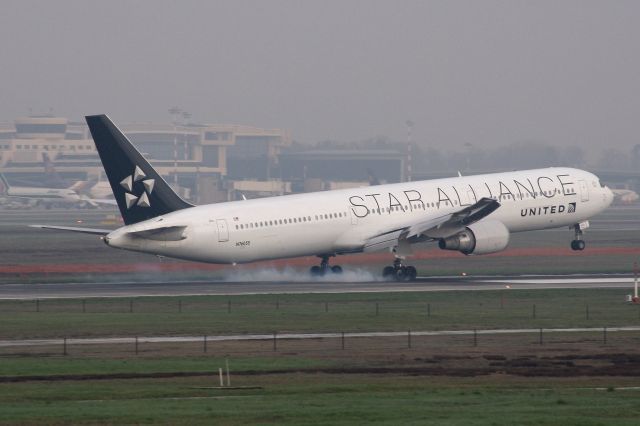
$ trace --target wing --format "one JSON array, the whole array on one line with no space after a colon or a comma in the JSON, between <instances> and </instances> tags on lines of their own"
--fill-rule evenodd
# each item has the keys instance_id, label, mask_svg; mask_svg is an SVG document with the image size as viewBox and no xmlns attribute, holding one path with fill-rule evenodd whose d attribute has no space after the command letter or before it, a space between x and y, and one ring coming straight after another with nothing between
<instances>
[{"instance_id":1,"label":"wing","mask_svg":"<svg viewBox=\"0 0 640 426\"><path fill-rule=\"evenodd\" d=\"M437 216L432 216L420 221L407 224L391 229L385 230L367 239L364 244L363 251L368 252L397 246L403 241L408 241L426 238L430 239L441 238L452 235L463 230L465 227L486 217L495 211L501 205L498 201L488 198L482 198L474 204L455 212Z\"/></svg>"},{"instance_id":2,"label":"wing","mask_svg":"<svg viewBox=\"0 0 640 426\"><path fill-rule=\"evenodd\" d=\"M112 232L112 230L100 229L89 228L71 227L61 226L39 225L29 225L29 227L44 229L58 230L74 232L90 234L99 235L103 236L108 234Z\"/></svg>"}]
</instances>

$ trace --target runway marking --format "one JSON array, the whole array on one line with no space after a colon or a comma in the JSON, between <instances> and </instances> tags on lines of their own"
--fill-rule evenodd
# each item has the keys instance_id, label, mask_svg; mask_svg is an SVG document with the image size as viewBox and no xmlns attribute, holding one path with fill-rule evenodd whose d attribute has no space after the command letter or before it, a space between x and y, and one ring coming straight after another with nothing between
<instances>
[{"instance_id":1,"label":"runway marking","mask_svg":"<svg viewBox=\"0 0 640 426\"><path fill-rule=\"evenodd\" d=\"M483 280L479 282L503 283L516 284L587 284L610 283L620 283L633 284L633 278L567 278L555 279L551 278L537 279L517 279L497 280Z\"/></svg>"},{"instance_id":2,"label":"runway marking","mask_svg":"<svg viewBox=\"0 0 640 426\"><path fill-rule=\"evenodd\" d=\"M344 332L344 338L351 338L403 337L409 335L413 337L420 336L444 336L477 335L531 334L536 333L562 333L605 332L640 331L640 326L623 326L619 327L594 327L560 328L504 329L458 330L424 331L398 331ZM96 345L119 344L150 343L185 343L202 342L206 336L159 336L127 337L93 338L66 338L66 345ZM342 338L343 333L289 333L275 334L214 335L206 337L207 342L242 341L287 340L329 339ZM52 346L64 344L65 339L52 339L0 340L0 347Z\"/></svg>"}]
</instances>

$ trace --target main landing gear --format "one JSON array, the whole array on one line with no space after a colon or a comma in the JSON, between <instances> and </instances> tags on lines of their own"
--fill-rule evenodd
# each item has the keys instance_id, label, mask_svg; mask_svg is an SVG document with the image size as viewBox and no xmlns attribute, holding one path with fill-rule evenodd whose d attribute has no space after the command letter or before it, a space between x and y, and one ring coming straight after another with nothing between
<instances>
[{"instance_id":1,"label":"main landing gear","mask_svg":"<svg viewBox=\"0 0 640 426\"><path fill-rule=\"evenodd\" d=\"M415 267L411 266L404 266L402 263L402 259L396 258L392 266L386 266L383 270L382 274L384 278L388 280L405 281L411 281L415 280L417 275L417 271Z\"/></svg>"},{"instance_id":2,"label":"main landing gear","mask_svg":"<svg viewBox=\"0 0 640 426\"><path fill-rule=\"evenodd\" d=\"M334 256L325 255L323 256L318 256L321 258L321 262L319 266L315 265L310 268L310 273L312 277L320 277L330 273L337 274L341 274L343 271L341 266L337 265L329 266L329 258Z\"/></svg>"},{"instance_id":3,"label":"main landing gear","mask_svg":"<svg viewBox=\"0 0 640 426\"><path fill-rule=\"evenodd\" d=\"M575 251L581 251L585 249L586 245L585 241L581 238L583 238L583 232L579 224L572 225L574 226L573 227L575 236L575 239L571 241L571 249Z\"/></svg>"}]
</instances>

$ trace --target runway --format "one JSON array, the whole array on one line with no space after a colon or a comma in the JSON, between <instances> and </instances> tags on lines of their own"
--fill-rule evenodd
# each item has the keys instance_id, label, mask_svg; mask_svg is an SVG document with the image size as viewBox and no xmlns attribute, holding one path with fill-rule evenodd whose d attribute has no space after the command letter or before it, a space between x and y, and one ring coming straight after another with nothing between
<instances>
[{"instance_id":1,"label":"runway","mask_svg":"<svg viewBox=\"0 0 640 426\"><path fill-rule=\"evenodd\" d=\"M324 294L337 293L433 292L440 291L515 290L603 288L628 288L631 293L633 289L633 276L626 274L613 275L515 276L436 277L419 277L415 282L403 283L381 281L341 282L326 280L303 282L284 281L234 282L208 281L120 282L91 283L25 284L8 284L0 285L0 300L23 300L69 298L149 297L269 294L291 294L314 293Z\"/></svg>"}]
</instances>

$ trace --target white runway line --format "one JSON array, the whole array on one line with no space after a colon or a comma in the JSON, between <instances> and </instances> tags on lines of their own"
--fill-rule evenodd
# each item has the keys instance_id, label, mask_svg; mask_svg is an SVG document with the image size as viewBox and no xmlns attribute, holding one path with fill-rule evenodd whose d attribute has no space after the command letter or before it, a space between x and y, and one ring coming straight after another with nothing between
<instances>
[{"instance_id":1,"label":"white runway line","mask_svg":"<svg viewBox=\"0 0 640 426\"><path fill-rule=\"evenodd\" d=\"M579 328L551 328L509 329L461 330L417 331L344 332L344 338L353 338L403 337L409 334L414 337L421 336L489 335L522 334L544 333L567 333L602 332L605 327L583 327ZM333 339L342 338L342 333L273 333L271 334L258 334L205 336L207 342L242 341L270 341L274 339L281 340ZM66 338L66 345L95 345L118 344L132 344L136 342L136 337L117 337L113 338ZM137 343L184 343L203 342L205 335L200 336L147 336L137 337ZM61 338L49 339L0 340L0 347L50 346L63 344L65 340ZM624 326L622 327L607 327L606 332L640 331L640 326Z\"/></svg>"},{"instance_id":2,"label":"white runway line","mask_svg":"<svg viewBox=\"0 0 640 426\"><path fill-rule=\"evenodd\" d=\"M516 284L592 284L615 283L622 283L633 284L633 278L560 278L552 279L548 278L540 279L518 279L494 280L483 280L479 282L483 282Z\"/></svg>"}]
</instances>

